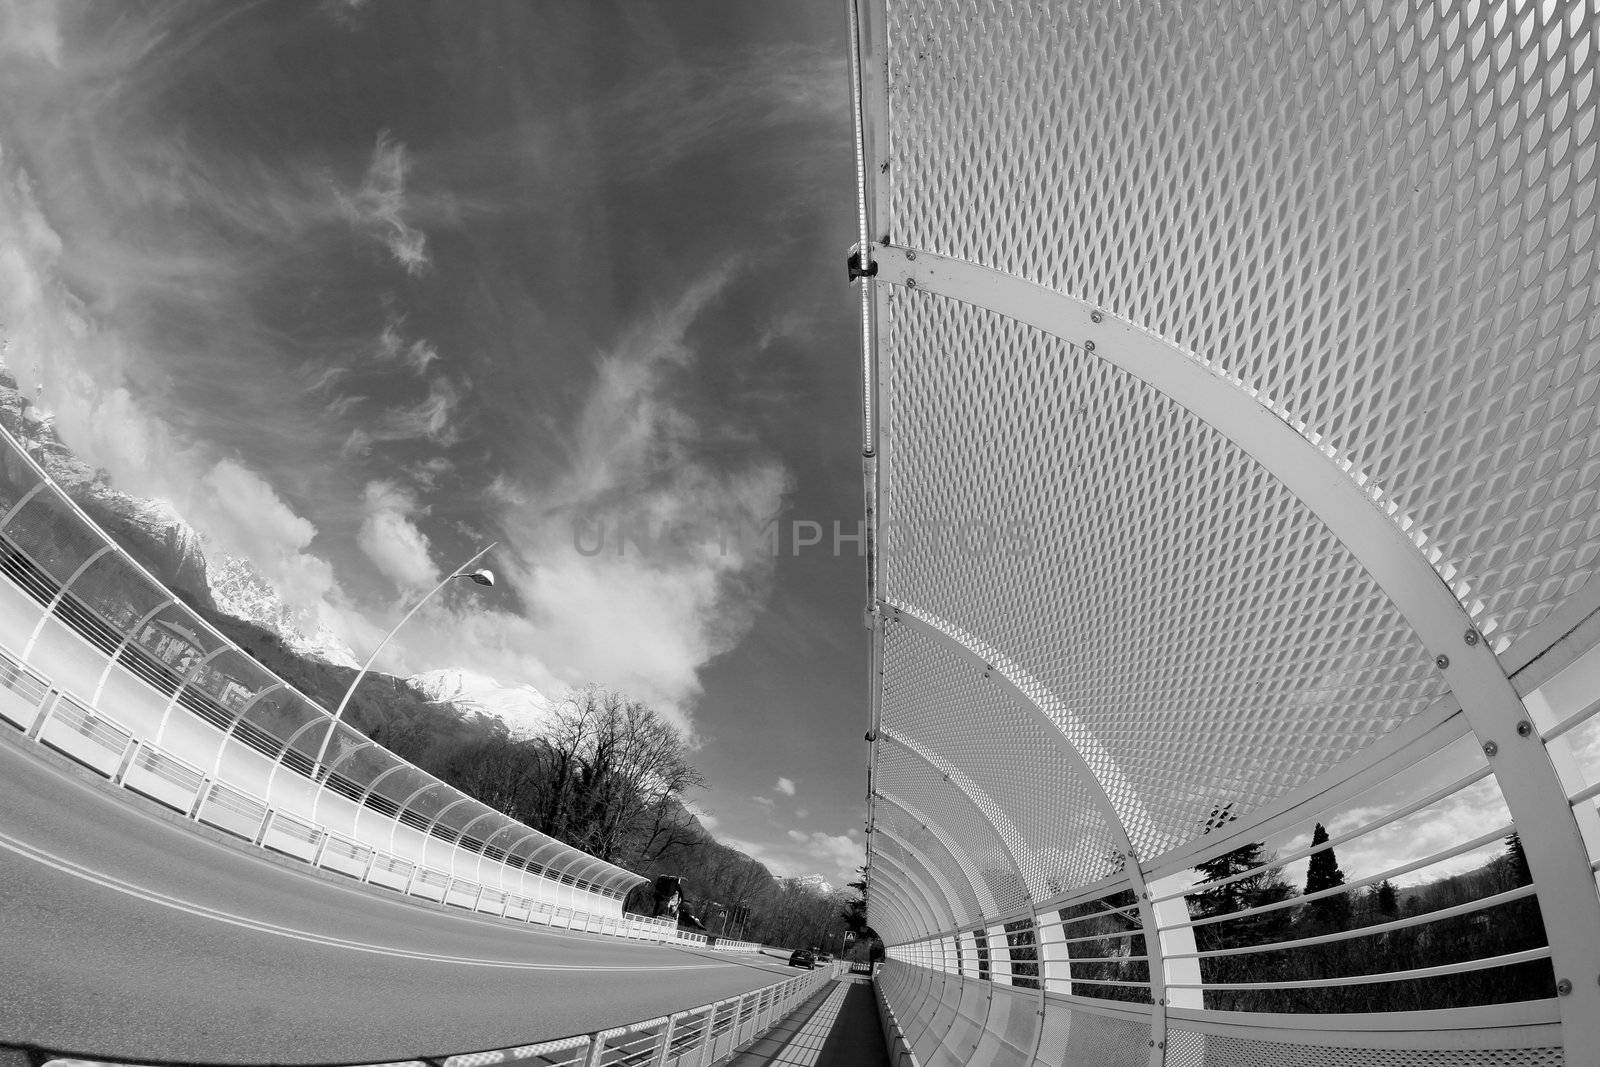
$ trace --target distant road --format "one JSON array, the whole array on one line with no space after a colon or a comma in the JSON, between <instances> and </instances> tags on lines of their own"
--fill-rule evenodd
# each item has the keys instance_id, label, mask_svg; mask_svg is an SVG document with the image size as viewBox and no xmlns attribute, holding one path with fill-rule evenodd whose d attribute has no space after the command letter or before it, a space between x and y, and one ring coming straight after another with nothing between
<instances>
[{"instance_id":1,"label":"distant road","mask_svg":"<svg viewBox=\"0 0 1600 1067\"><path fill-rule=\"evenodd\" d=\"M513 1046L657 1017L775 982L795 972L768 957L738 957L568 933L415 904L380 889L327 878L202 836L35 752L13 730L0 729L0 1043L127 1060L222 1062L375 1062Z\"/></svg>"}]
</instances>

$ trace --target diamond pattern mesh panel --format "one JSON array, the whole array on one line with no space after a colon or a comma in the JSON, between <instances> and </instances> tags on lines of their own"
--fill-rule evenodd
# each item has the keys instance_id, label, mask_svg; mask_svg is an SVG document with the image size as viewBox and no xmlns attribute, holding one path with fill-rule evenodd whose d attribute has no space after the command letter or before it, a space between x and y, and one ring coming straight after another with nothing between
<instances>
[{"instance_id":1,"label":"diamond pattern mesh panel","mask_svg":"<svg viewBox=\"0 0 1600 1067\"><path fill-rule=\"evenodd\" d=\"M884 638L883 726L912 738L960 769L1004 812L1021 837L1022 872L1035 898L1048 898L1116 873L1121 868L1106 822L1087 785L1061 752L1061 733L1022 707L1006 688L984 674L983 666L910 625L888 625Z\"/></svg>"},{"instance_id":2,"label":"diamond pattern mesh panel","mask_svg":"<svg viewBox=\"0 0 1600 1067\"><path fill-rule=\"evenodd\" d=\"M1144 1067L1148 1063L1150 1032L1148 1024L1085 1012L1072 1012L1070 1020L1064 1064L1092 1063L1100 1067ZM1060 1010L1057 1004L1051 1010Z\"/></svg>"},{"instance_id":3,"label":"diamond pattern mesh panel","mask_svg":"<svg viewBox=\"0 0 1600 1067\"><path fill-rule=\"evenodd\" d=\"M890 801L880 800L874 805L874 821L880 825L885 826L900 840L906 842L938 869L957 896L958 925L976 922L984 917L985 913L972 887L972 876L967 875L960 863L944 844L915 817Z\"/></svg>"},{"instance_id":4,"label":"diamond pattern mesh panel","mask_svg":"<svg viewBox=\"0 0 1600 1067\"><path fill-rule=\"evenodd\" d=\"M1559 1048L1526 1048L1498 1050L1359 1049L1258 1041L1234 1037L1177 1030L1168 1032L1167 1067L1562 1067L1565 1058Z\"/></svg>"},{"instance_id":5,"label":"diamond pattern mesh panel","mask_svg":"<svg viewBox=\"0 0 1600 1067\"><path fill-rule=\"evenodd\" d=\"M1217 3L1056 4L1029 0L890 0L890 218L881 225L894 243L969 259L1098 304L1213 362L1267 395L1379 482L1471 585L1481 624L1515 636L1592 578L1600 555L1600 438L1593 415L1600 355L1600 275L1595 270L1597 32L1584 0L1450 4L1223 0Z\"/></svg>"},{"instance_id":6,"label":"diamond pattern mesh panel","mask_svg":"<svg viewBox=\"0 0 1600 1067\"><path fill-rule=\"evenodd\" d=\"M901 798L940 827L945 836L966 845L969 859L994 901L1001 916L1021 914L1027 899L1026 887L1001 838L971 799L919 757L894 743L881 743L878 747L877 780L882 791Z\"/></svg>"},{"instance_id":7,"label":"diamond pattern mesh panel","mask_svg":"<svg viewBox=\"0 0 1600 1067\"><path fill-rule=\"evenodd\" d=\"M1419 711L1442 689L1429 655L1366 572L1288 490L1215 431L1144 384L1046 334L989 312L925 292L892 299L886 365L883 584L890 602L991 643L1029 674L1031 688L1105 784L1136 847L1147 856L1195 837L1217 807L1244 813L1325 771ZM1052 818L1077 819L1060 788L1021 808ZM885 650L885 676L909 686L908 650L892 641ZM905 717L949 715L930 697ZM1092 857L1078 857L1069 878L1093 877ZM886 690L885 707L895 707L901 695Z\"/></svg>"},{"instance_id":8,"label":"diamond pattern mesh panel","mask_svg":"<svg viewBox=\"0 0 1600 1067\"><path fill-rule=\"evenodd\" d=\"M932 924L921 932L922 936L952 928L957 925L945 903L946 898L937 881L927 874L925 868L890 838L883 836L875 840L873 845L874 869L883 874L883 868L876 865L880 862L893 868L893 877L910 891L915 893L923 911L932 914Z\"/></svg>"},{"instance_id":9,"label":"diamond pattern mesh panel","mask_svg":"<svg viewBox=\"0 0 1600 1067\"><path fill-rule=\"evenodd\" d=\"M939 878L934 875L925 864L880 829L880 836L875 839L873 849L874 858L882 856L917 878L918 886L927 896L929 907L937 913L939 925L926 933L933 933L954 928L961 925L962 917L951 907L950 898Z\"/></svg>"}]
</instances>

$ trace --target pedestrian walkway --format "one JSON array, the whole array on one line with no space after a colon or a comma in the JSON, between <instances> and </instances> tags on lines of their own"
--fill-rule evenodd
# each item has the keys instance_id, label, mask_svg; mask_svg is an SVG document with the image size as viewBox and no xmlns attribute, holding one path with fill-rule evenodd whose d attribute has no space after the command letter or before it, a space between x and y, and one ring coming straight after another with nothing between
<instances>
[{"instance_id":1,"label":"pedestrian walkway","mask_svg":"<svg viewBox=\"0 0 1600 1067\"><path fill-rule=\"evenodd\" d=\"M760 1065L780 1065L784 1067L889 1067L876 1003L868 976L847 974L824 986L809 1000L745 1051L728 1061L728 1067L756 1067Z\"/></svg>"}]
</instances>

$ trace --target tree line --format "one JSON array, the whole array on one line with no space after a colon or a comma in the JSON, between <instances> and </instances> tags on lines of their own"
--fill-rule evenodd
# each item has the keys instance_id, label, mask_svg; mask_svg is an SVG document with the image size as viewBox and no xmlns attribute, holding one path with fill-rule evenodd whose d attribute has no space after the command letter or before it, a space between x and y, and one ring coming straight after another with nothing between
<instances>
[{"instance_id":1,"label":"tree line","mask_svg":"<svg viewBox=\"0 0 1600 1067\"><path fill-rule=\"evenodd\" d=\"M1211 985L1313 981L1395 973L1495 957L1547 944L1536 898L1530 896L1458 915L1319 942L1315 939L1421 917L1528 885L1531 877L1518 835L1507 836L1502 851L1476 870L1403 888L1388 880L1349 891L1334 849L1326 846L1311 854L1303 888L1290 884L1261 842L1249 842L1195 866L1199 879L1188 897L1190 918L1200 920L1240 917L1194 926L1196 948L1203 952L1258 948L1262 950L1201 958L1201 981ZM1220 1010L1304 1013L1403 1011L1492 1004L1553 996L1556 988L1548 960L1429 977L1288 989L1206 989L1205 1007ZM1149 1002L1145 939L1133 894L1129 891L1062 911L1063 920L1093 917L1072 927L1072 936L1094 938L1069 946L1075 994L1104 999ZM1327 829L1319 822L1313 830L1313 849L1330 841ZM1273 950L1274 943L1306 940L1314 943Z\"/></svg>"},{"instance_id":2,"label":"tree line","mask_svg":"<svg viewBox=\"0 0 1600 1067\"><path fill-rule=\"evenodd\" d=\"M346 709L346 721L354 728L459 790L551 837L651 879L664 874L683 879L683 915L713 934L794 947L834 945L848 925L841 907L851 894L823 895L799 884L777 880L762 863L717 841L687 809L688 795L705 784L681 730L647 704L597 685L573 690L556 704L547 727L540 736L514 736L497 717L461 715L426 698L399 679L373 672L365 678ZM202 607L209 620L265 666L325 707L335 707L357 672L294 652L272 631ZM629 894L624 908L644 915L651 909L648 884Z\"/></svg>"}]
</instances>

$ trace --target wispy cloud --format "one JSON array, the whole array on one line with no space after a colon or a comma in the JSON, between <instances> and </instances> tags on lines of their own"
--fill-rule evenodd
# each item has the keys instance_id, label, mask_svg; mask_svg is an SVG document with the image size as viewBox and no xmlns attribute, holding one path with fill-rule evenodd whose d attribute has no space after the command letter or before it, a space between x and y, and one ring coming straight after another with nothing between
<instances>
[{"instance_id":1,"label":"wispy cloud","mask_svg":"<svg viewBox=\"0 0 1600 1067\"><path fill-rule=\"evenodd\" d=\"M600 122L612 130L618 157L628 161L620 176L646 179L717 142L729 128L773 129L819 120L837 124L847 107L848 97L838 87L845 84L845 60L835 52L791 43L729 54L713 68L666 61L653 67L648 77L631 86L622 96L597 104ZM662 122L663 114L671 114L672 122Z\"/></svg>"},{"instance_id":2,"label":"wispy cloud","mask_svg":"<svg viewBox=\"0 0 1600 1067\"><path fill-rule=\"evenodd\" d=\"M794 780L784 777L779 777L775 784L775 789L779 792L786 796L793 797L796 793L796 786Z\"/></svg>"},{"instance_id":3,"label":"wispy cloud","mask_svg":"<svg viewBox=\"0 0 1600 1067\"><path fill-rule=\"evenodd\" d=\"M865 846L849 834L839 835L790 829L784 833L789 845L768 847L768 855L773 857L784 874L820 873L833 884L840 885L854 879L856 869L866 862Z\"/></svg>"},{"instance_id":4,"label":"wispy cloud","mask_svg":"<svg viewBox=\"0 0 1600 1067\"><path fill-rule=\"evenodd\" d=\"M385 325L379 336L376 347L376 355L380 362L400 362L407 366L419 376L425 374L429 366L439 358L438 350L426 339L407 340L401 332L401 323L391 321Z\"/></svg>"},{"instance_id":5,"label":"wispy cloud","mask_svg":"<svg viewBox=\"0 0 1600 1067\"><path fill-rule=\"evenodd\" d=\"M452 418L461 396L447 378L437 377L429 382L428 395L417 403L386 410L352 430L341 450L345 456L367 455L378 443L426 440L440 446L448 446L459 440L460 433Z\"/></svg>"},{"instance_id":6,"label":"wispy cloud","mask_svg":"<svg viewBox=\"0 0 1600 1067\"><path fill-rule=\"evenodd\" d=\"M439 580L439 570L431 561L429 541L413 520L422 511L414 495L391 482L378 481L367 484L364 495L364 516L357 539L362 550L384 575L404 589L426 588Z\"/></svg>"},{"instance_id":7,"label":"wispy cloud","mask_svg":"<svg viewBox=\"0 0 1600 1067\"><path fill-rule=\"evenodd\" d=\"M576 681L603 679L657 703L687 723L703 666L742 637L760 607L772 560L755 544L675 544L657 540L648 550L621 548L615 537L598 552L578 544L579 524L600 523L615 534L624 529L653 533L725 522L730 528L752 516L778 513L790 483L783 465L755 450L734 455L706 445L720 432L691 416L681 396L697 360L688 334L702 313L720 296L732 275L726 266L690 283L673 304L644 316L598 359L593 384L571 427L565 468L550 484L523 491L502 483L499 494L507 506L501 521L521 561L508 572L533 612L540 654L556 673Z\"/></svg>"},{"instance_id":8,"label":"wispy cloud","mask_svg":"<svg viewBox=\"0 0 1600 1067\"><path fill-rule=\"evenodd\" d=\"M395 260L412 276L420 276L430 265L426 235L408 220L406 183L411 164L405 145L391 140L388 131L381 131L377 137L372 158L361 184L354 192L340 194L340 203L354 225L383 244Z\"/></svg>"}]
</instances>

